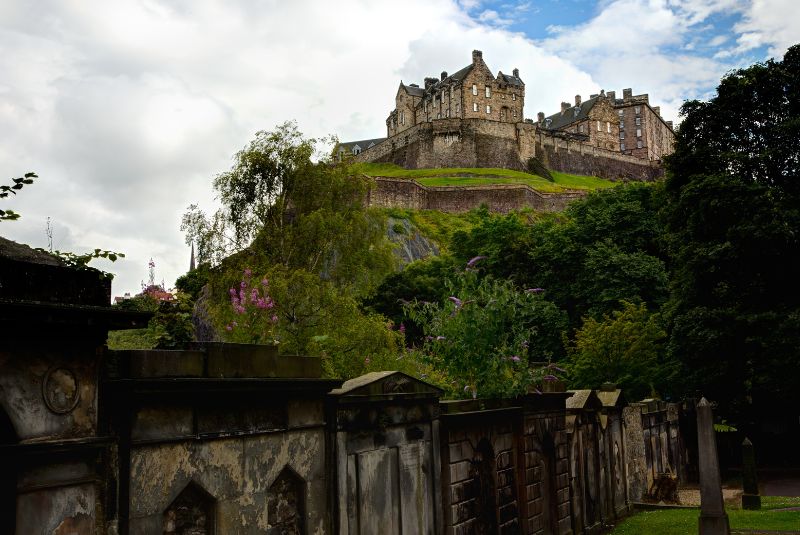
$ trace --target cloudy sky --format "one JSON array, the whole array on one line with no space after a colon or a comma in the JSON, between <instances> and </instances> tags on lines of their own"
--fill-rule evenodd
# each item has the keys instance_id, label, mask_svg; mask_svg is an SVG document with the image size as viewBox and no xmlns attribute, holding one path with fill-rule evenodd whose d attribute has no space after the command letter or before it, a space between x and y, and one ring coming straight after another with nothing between
<instances>
[{"instance_id":1,"label":"cloudy sky","mask_svg":"<svg viewBox=\"0 0 800 535\"><path fill-rule=\"evenodd\" d=\"M468 65L472 49L481 49L492 71L519 69L527 89L526 116L557 111L560 102L581 94L632 87L635 93L647 93L668 119L675 119L682 100L710 97L720 76L734 68L781 55L800 38L800 11L795 0L386 0L227 0L43 0L0 3L0 164L5 180L35 170L41 179L1 206L23 213L20 221L0 223L0 233L7 238L46 248L46 223L52 221L54 249L81 252L99 247L127 253L124 261L98 266L116 273L113 295L139 291L151 256L156 264L156 278L169 286L188 268L189 251L179 230L181 215L191 202L213 210L212 177L231 166L231 156L261 130L293 118L309 136L337 135L344 140L385 136L384 122L400 80L411 83Z\"/></svg>"}]
</instances>

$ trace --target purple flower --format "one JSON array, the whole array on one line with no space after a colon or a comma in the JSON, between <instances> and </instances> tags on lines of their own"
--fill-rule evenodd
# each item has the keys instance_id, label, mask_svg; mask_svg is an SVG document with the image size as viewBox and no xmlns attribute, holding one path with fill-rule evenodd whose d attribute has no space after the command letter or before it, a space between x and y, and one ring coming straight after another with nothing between
<instances>
[{"instance_id":1,"label":"purple flower","mask_svg":"<svg viewBox=\"0 0 800 535\"><path fill-rule=\"evenodd\" d=\"M403 323L401 323L398 330L399 330L400 333L405 333L406 331L406 329Z\"/></svg>"},{"instance_id":2,"label":"purple flower","mask_svg":"<svg viewBox=\"0 0 800 535\"><path fill-rule=\"evenodd\" d=\"M544 292L544 289L542 288L530 288L525 290L526 293L538 294Z\"/></svg>"},{"instance_id":3,"label":"purple flower","mask_svg":"<svg viewBox=\"0 0 800 535\"><path fill-rule=\"evenodd\" d=\"M255 303L256 307L260 309L263 309L267 308L267 303L265 299L263 298L258 298Z\"/></svg>"},{"instance_id":4,"label":"purple flower","mask_svg":"<svg viewBox=\"0 0 800 535\"><path fill-rule=\"evenodd\" d=\"M471 268L480 261L486 258L486 256L476 256L471 259L466 264L467 268Z\"/></svg>"},{"instance_id":5,"label":"purple flower","mask_svg":"<svg viewBox=\"0 0 800 535\"><path fill-rule=\"evenodd\" d=\"M225 326L225 329L230 332L233 328L232 325L229 324Z\"/></svg>"},{"instance_id":6,"label":"purple flower","mask_svg":"<svg viewBox=\"0 0 800 535\"><path fill-rule=\"evenodd\" d=\"M271 318L271 322L273 323L277 323L278 321L278 316L273 314Z\"/></svg>"},{"instance_id":7,"label":"purple flower","mask_svg":"<svg viewBox=\"0 0 800 535\"><path fill-rule=\"evenodd\" d=\"M250 294L250 300L255 303L259 298L258 291L255 287L253 287Z\"/></svg>"},{"instance_id":8,"label":"purple flower","mask_svg":"<svg viewBox=\"0 0 800 535\"><path fill-rule=\"evenodd\" d=\"M512 355L509 359L515 362L519 362L520 361L520 357L516 355Z\"/></svg>"},{"instance_id":9,"label":"purple flower","mask_svg":"<svg viewBox=\"0 0 800 535\"><path fill-rule=\"evenodd\" d=\"M252 276L252 271L248 268L247 267L244 271L244 276L249 278L250 277Z\"/></svg>"},{"instance_id":10,"label":"purple flower","mask_svg":"<svg viewBox=\"0 0 800 535\"><path fill-rule=\"evenodd\" d=\"M262 279L261 284L264 286L268 286L269 282L267 278L265 277L266 278Z\"/></svg>"},{"instance_id":11,"label":"purple flower","mask_svg":"<svg viewBox=\"0 0 800 535\"><path fill-rule=\"evenodd\" d=\"M243 289L247 287L247 282L243 280L242 280L239 287Z\"/></svg>"},{"instance_id":12,"label":"purple flower","mask_svg":"<svg viewBox=\"0 0 800 535\"><path fill-rule=\"evenodd\" d=\"M548 381L557 381L558 379L558 378L552 375L545 375L543 378L543 380Z\"/></svg>"},{"instance_id":13,"label":"purple flower","mask_svg":"<svg viewBox=\"0 0 800 535\"><path fill-rule=\"evenodd\" d=\"M234 288L230 288L229 292L232 297L235 297L237 294L237 290Z\"/></svg>"},{"instance_id":14,"label":"purple flower","mask_svg":"<svg viewBox=\"0 0 800 535\"><path fill-rule=\"evenodd\" d=\"M451 296L447 298L454 303L457 309L461 307L463 303L462 302L460 299L454 296Z\"/></svg>"}]
</instances>

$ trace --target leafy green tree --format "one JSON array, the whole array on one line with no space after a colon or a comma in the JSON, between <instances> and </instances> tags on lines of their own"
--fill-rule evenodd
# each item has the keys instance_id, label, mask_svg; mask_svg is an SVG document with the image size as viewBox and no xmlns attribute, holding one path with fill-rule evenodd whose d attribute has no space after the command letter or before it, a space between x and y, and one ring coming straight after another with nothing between
<instances>
[{"instance_id":1,"label":"leafy green tree","mask_svg":"<svg viewBox=\"0 0 800 535\"><path fill-rule=\"evenodd\" d=\"M187 343L194 340L194 328L192 321L193 300L183 292L178 292L173 301L159 301L156 313L150 321L148 327L157 349L184 349Z\"/></svg>"},{"instance_id":2,"label":"leafy green tree","mask_svg":"<svg viewBox=\"0 0 800 535\"><path fill-rule=\"evenodd\" d=\"M575 334L574 344L570 347L568 365L571 386L578 388L598 388L605 382L612 382L621 387L629 399L636 400L647 397L661 386L668 384L673 377L677 368L663 359L663 345L667 334L660 325L660 317L649 313L644 303L635 304L623 300L621 309L606 315L599 321L591 317L585 318L583 325Z\"/></svg>"},{"instance_id":3,"label":"leafy green tree","mask_svg":"<svg viewBox=\"0 0 800 535\"><path fill-rule=\"evenodd\" d=\"M800 175L800 149L796 141L800 132L800 45L789 49L782 61L772 60L733 72L721 80L716 96L707 102L689 101L681 108L684 118L676 139L675 152L667 161L669 171L665 186L667 201L664 211L672 272L672 298L668 306L672 325L669 350L688 370L686 389L699 391L720 403L722 412L733 421L754 420L766 404L786 405L799 402L796 346L800 345L800 277Z\"/></svg>"},{"instance_id":4,"label":"leafy green tree","mask_svg":"<svg viewBox=\"0 0 800 535\"><path fill-rule=\"evenodd\" d=\"M175 288L182 292L186 293L193 301L197 300L203 287L207 284L211 275L211 270L207 264L201 264L196 268L177 278L175 282Z\"/></svg>"},{"instance_id":5,"label":"leafy green tree","mask_svg":"<svg viewBox=\"0 0 800 535\"><path fill-rule=\"evenodd\" d=\"M445 377L448 394L454 397L511 397L524 393L536 380L535 372L528 364L530 347L538 332L532 320L547 305L537 293L520 291L507 281L478 277L475 270L466 270L452 282L448 281L449 296L443 303L418 302L408 305L408 314L417 324L422 326L427 337L420 350L425 360Z\"/></svg>"}]
</instances>

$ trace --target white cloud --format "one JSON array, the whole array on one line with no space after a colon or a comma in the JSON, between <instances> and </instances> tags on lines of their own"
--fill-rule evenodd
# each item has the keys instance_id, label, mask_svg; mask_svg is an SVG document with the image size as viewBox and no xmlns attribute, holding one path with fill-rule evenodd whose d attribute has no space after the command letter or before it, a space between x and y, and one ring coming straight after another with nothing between
<instances>
[{"instance_id":1,"label":"white cloud","mask_svg":"<svg viewBox=\"0 0 800 535\"><path fill-rule=\"evenodd\" d=\"M748 51L761 46L769 46L769 55L780 58L790 46L800 43L800 12L796 0L752 0L744 11L743 20L734 26L734 30L742 34L738 37L735 52L739 53Z\"/></svg>"},{"instance_id":2,"label":"white cloud","mask_svg":"<svg viewBox=\"0 0 800 535\"><path fill-rule=\"evenodd\" d=\"M33 169L42 177L9 204L24 216L20 221L1 224L4 236L36 246L46 246L45 226L48 215L54 222L54 248L79 252L99 247L125 252L127 258L105 268L115 271L114 295L137 290L152 256L156 262L157 277L170 284L188 268L188 250L179 231L180 215L192 201L212 209L211 178L231 166L231 155L244 146L258 129L269 129L287 119L296 119L302 131L314 137L334 133L347 140L381 136L400 77L409 82L469 63L471 49L480 48L493 71L519 68L528 85L528 117L563 94L597 87L586 74L521 36L472 19L467 11L481 8L478 1L409 0L398 10L395 3L348 0L340 2L214 2L210 0L61 3L54 0L49 3L4 3L0 9L0 165L9 178Z\"/></svg>"}]
</instances>

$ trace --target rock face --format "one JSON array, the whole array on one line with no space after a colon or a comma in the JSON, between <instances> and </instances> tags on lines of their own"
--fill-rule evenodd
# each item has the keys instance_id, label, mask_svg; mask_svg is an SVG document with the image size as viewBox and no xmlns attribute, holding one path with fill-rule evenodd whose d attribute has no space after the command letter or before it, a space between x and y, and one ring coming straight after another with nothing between
<instances>
[{"instance_id":1,"label":"rock face","mask_svg":"<svg viewBox=\"0 0 800 535\"><path fill-rule=\"evenodd\" d=\"M423 235L409 220L389 217L387 234L390 241L396 244L395 255L398 256L402 264L406 264L411 262L429 257L438 255L440 251L437 244Z\"/></svg>"}]
</instances>

